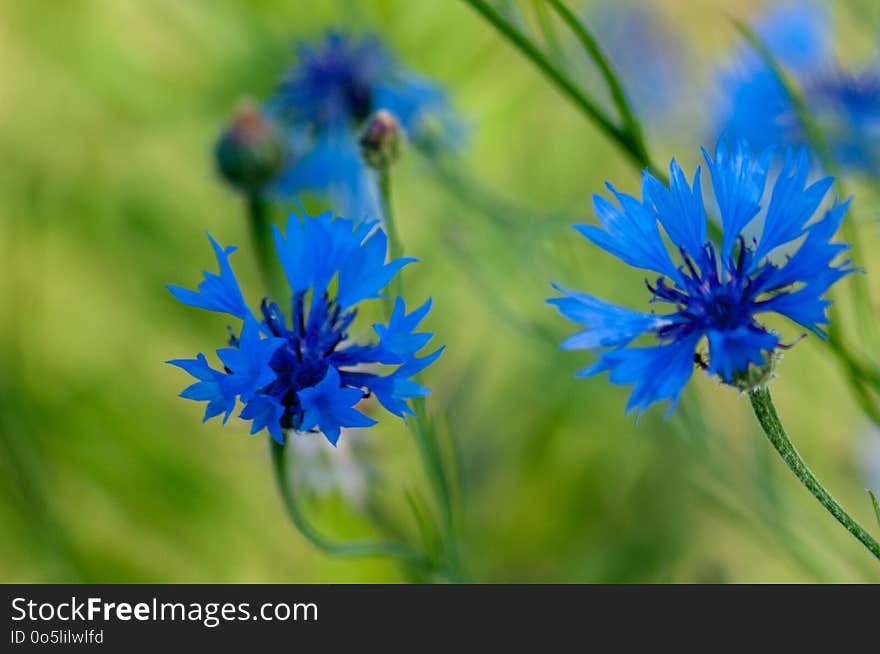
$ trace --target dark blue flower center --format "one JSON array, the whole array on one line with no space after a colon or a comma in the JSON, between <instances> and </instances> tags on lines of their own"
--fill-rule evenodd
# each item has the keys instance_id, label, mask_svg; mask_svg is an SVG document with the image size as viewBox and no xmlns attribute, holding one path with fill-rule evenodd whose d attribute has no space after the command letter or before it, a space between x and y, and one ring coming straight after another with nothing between
<instances>
[{"instance_id":1,"label":"dark blue flower center","mask_svg":"<svg viewBox=\"0 0 880 654\"><path fill-rule=\"evenodd\" d=\"M341 113L356 122L362 121L370 114L373 101L373 88L370 81L362 78L358 70L347 61L331 60L311 71L311 75L317 80L314 85L314 89L322 89L319 93L316 119L320 122L330 121Z\"/></svg>"},{"instance_id":2,"label":"dark blue flower center","mask_svg":"<svg viewBox=\"0 0 880 654\"><path fill-rule=\"evenodd\" d=\"M342 312L340 307L326 292L321 296L313 296L308 312L305 308L307 292L301 291L294 296L290 328L286 322L284 316L278 305L267 298L261 304L264 325L275 337L284 338L287 342L275 352L269 364L276 374L276 379L261 392L278 398L286 409L280 423L285 429L297 428L303 416L297 391L317 385L326 375L330 357L347 337L347 330L356 315L356 309Z\"/></svg>"},{"instance_id":3,"label":"dark blue flower center","mask_svg":"<svg viewBox=\"0 0 880 654\"><path fill-rule=\"evenodd\" d=\"M300 67L289 80L282 85L282 93L288 94L287 101L293 105L289 108L301 118L310 121L323 128L340 120L359 123L366 119L373 110L375 90L378 82L387 72L390 66L388 55L377 41L371 40L351 41L339 34L331 34L321 50L309 52L304 58Z\"/></svg>"},{"instance_id":4,"label":"dark blue flower center","mask_svg":"<svg viewBox=\"0 0 880 654\"><path fill-rule=\"evenodd\" d=\"M714 244L706 243L697 263L682 248L681 255L685 264L680 270L680 279L670 283L664 278L658 279L655 285L646 284L653 295L652 302L666 302L676 306L678 311L668 316L670 323L658 330L658 337L673 339L686 336L697 331L716 330L725 331L756 325L753 316L755 308L755 285L748 272L753 253L740 237L738 254L725 265L719 265L719 258Z\"/></svg>"}]
</instances>

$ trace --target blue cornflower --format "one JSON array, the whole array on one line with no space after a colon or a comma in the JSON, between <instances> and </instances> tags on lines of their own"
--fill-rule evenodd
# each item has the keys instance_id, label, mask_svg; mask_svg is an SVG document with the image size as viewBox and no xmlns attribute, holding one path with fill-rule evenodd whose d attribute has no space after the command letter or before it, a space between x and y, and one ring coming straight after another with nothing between
<instances>
[{"instance_id":1,"label":"blue cornflower","mask_svg":"<svg viewBox=\"0 0 880 654\"><path fill-rule=\"evenodd\" d=\"M791 74L800 87L809 111L819 121L837 163L853 170L868 172L880 171L877 152L880 147L880 85L876 71L850 72L835 62L831 46L830 17L826 8L812 1L801 0L774 7L756 22L755 31L773 55ZM722 102L717 111L715 132L746 140L756 147L788 146L799 147L810 145L800 122L794 102L776 75L759 55L749 48L735 56L737 64L721 72L720 85Z\"/></svg>"},{"instance_id":2,"label":"blue cornflower","mask_svg":"<svg viewBox=\"0 0 880 654\"><path fill-rule=\"evenodd\" d=\"M646 281L652 303L670 305L669 313L637 312L555 284L562 297L549 300L566 317L588 328L564 341L563 349L594 349L602 352L597 363L577 373L583 378L609 370L611 383L634 386L627 408L641 412L654 402L669 400L673 410L696 364L728 384L742 386L757 372L767 373L782 343L779 335L758 321L759 314L778 313L822 336L829 302L824 296L831 284L853 271L848 262L834 263L846 245L832 242L850 202L837 203L818 220L809 222L833 183L829 177L807 185L809 158L805 151L787 155L782 170L772 187L763 220L759 220L771 156L769 151L755 157L742 141L730 149L720 142L713 157L704 151L723 229L722 243L712 243L707 236L707 221L699 167L691 184L675 160L671 162L669 188L646 171L644 175L641 200L608 187L620 206L598 195L593 200L601 226L578 225L574 227L595 244L634 267L660 273L655 282ZM755 222L761 225L759 236L748 239L743 232ZM656 342L643 347L630 345L641 336ZM676 265L665 242L671 241L681 262ZM709 352L698 352L704 341Z\"/></svg>"},{"instance_id":3,"label":"blue cornflower","mask_svg":"<svg viewBox=\"0 0 880 654\"><path fill-rule=\"evenodd\" d=\"M351 341L348 333L362 301L382 297L381 292L412 258L401 258L386 263L387 238L374 222L358 224L326 213L315 217L291 215L285 233L274 227L276 251L290 287L292 302L286 313L270 298L262 300L259 320L246 303L228 259L236 248L223 248L209 235L221 273L205 272L197 291L169 285L171 293L184 304L234 316L244 323L239 336L232 335L229 346L216 351L223 369L213 369L203 353L192 359L169 360L198 380L181 393L184 398L207 402L205 421L222 413L226 422L240 401L244 405L239 417L252 421L251 434L266 429L276 441L284 443L284 430L320 431L335 445L343 427L368 427L376 422L355 408L362 399L372 394L390 412L401 417L413 413L407 401L431 392L411 378L438 358L443 347L424 357L415 356L432 339L432 334L415 331L430 309L431 300L407 314L403 299L397 298L389 322L373 325L378 340L367 345Z\"/></svg>"},{"instance_id":4,"label":"blue cornflower","mask_svg":"<svg viewBox=\"0 0 880 654\"><path fill-rule=\"evenodd\" d=\"M382 215L379 196L369 168L361 156L357 138L364 121L374 112L384 109L395 115L412 145L428 153L456 147L461 142L463 131L440 87L403 67L376 37L356 39L331 30L319 45L301 44L298 49L298 62L288 73L269 102L270 110L289 127L292 161L277 185L282 194L295 195L308 190L330 196L342 213L358 219L366 215Z\"/></svg>"}]
</instances>

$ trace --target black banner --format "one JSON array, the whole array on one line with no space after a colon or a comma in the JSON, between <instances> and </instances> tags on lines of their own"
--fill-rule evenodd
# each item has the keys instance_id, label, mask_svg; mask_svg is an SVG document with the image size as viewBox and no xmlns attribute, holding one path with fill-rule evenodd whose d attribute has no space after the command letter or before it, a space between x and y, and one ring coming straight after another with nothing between
<instances>
[{"instance_id":1,"label":"black banner","mask_svg":"<svg viewBox=\"0 0 880 654\"><path fill-rule=\"evenodd\" d=\"M583 646L609 652L629 643L680 643L710 631L724 643L767 631L798 640L844 628L848 639L862 632L875 643L880 593L875 587L685 586L485 586L177 585L9 585L4 587L7 628L1 652L32 649L103 648L110 652L191 647L252 647L256 645L279 645L288 650L304 646L358 643L363 646L397 643L420 649L426 645L476 646L482 643L550 644L573 638ZM599 645L610 638L617 644L611 651ZM709 652L719 643L706 643Z\"/></svg>"}]
</instances>

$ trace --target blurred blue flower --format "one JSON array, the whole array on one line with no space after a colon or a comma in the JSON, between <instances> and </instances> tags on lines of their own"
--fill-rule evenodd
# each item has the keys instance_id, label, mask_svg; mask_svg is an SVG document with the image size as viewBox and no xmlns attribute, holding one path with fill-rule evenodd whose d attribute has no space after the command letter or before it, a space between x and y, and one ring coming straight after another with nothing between
<instances>
[{"instance_id":1,"label":"blurred blue flower","mask_svg":"<svg viewBox=\"0 0 880 654\"><path fill-rule=\"evenodd\" d=\"M184 398L208 402L204 420L224 413L224 423L240 401L245 405L239 417L252 421L251 434L267 429L275 440L284 442L284 430L320 431L335 445L343 427L368 427L376 422L356 409L357 403L372 393L389 412L399 416L413 413L407 400L431 393L411 378L438 358L443 347L424 357L415 356L430 341L432 334L415 331L430 309L430 301L408 314L403 300L398 297L388 323L373 325L378 339L367 345L349 339L349 329L357 315L357 306L365 300L383 297L381 291L412 258L402 258L386 263L387 238L374 222L358 224L326 213L315 217L291 215L285 234L275 228L275 248L291 289L292 305L287 313L267 297L262 301L259 321L246 303L228 259L234 248L223 248L211 237L221 274L205 272L197 291L169 285L171 293L184 304L232 315L244 321L240 335L232 337L229 347L216 350L223 369L212 369L203 353L192 359L169 360L198 380L181 393Z\"/></svg>"},{"instance_id":2,"label":"blurred blue flower","mask_svg":"<svg viewBox=\"0 0 880 654\"><path fill-rule=\"evenodd\" d=\"M808 109L821 126L837 163L852 170L874 173L880 172L877 152L880 148L880 81L876 71L850 72L835 62L831 44L830 16L828 8L812 1L802 0L774 6L755 22L755 31L773 55L792 76L801 89ZM752 48L746 46L734 56L735 64L721 72L719 82L721 103L716 112L716 133L747 140L755 147L787 146L806 147L809 141L800 124L793 101L775 74Z\"/></svg>"},{"instance_id":3,"label":"blurred blue flower","mask_svg":"<svg viewBox=\"0 0 880 654\"><path fill-rule=\"evenodd\" d=\"M627 409L642 412L652 403L669 399L673 411L696 363L728 384L742 384L751 367L764 368L781 345L780 337L756 320L760 313L778 313L822 336L829 302L823 296L833 283L853 271L848 261L835 265L834 261L848 246L832 242L849 204L836 204L819 220L809 222L833 183L829 177L807 185L809 159L805 151L787 155L781 172L773 185L763 220L756 221L761 210L771 157L769 151L755 157L741 140L731 149L721 142L713 158L704 150L724 233L721 244L709 242L699 167L691 184L674 159L670 165L670 187L645 172L641 200L608 187L620 206L595 195L594 208L602 226L576 225L576 229L598 246L632 266L661 274L653 283L646 281L652 303L672 305L670 314L636 312L583 293L553 285L564 296L549 300L564 316L588 328L564 341L563 349L600 349L599 361L577 374L583 378L609 370L611 383L634 385ZM656 340L656 344L639 348L629 345L642 335ZM761 225L759 237L747 238L743 233L754 221ZM664 239L671 241L682 263L675 264ZM708 346L707 358L697 351L704 339ZM803 240L792 254L794 242Z\"/></svg>"},{"instance_id":4,"label":"blurred blue flower","mask_svg":"<svg viewBox=\"0 0 880 654\"><path fill-rule=\"evenodd\" d=\"M688 59L682 36L665 24L655 8L643 2L627 2L617 0L590 7L586 20L609 59L640 119L656 122L670 112L680 109L682 94L686 91L683 84L685 73L681 63Z\"/></svg>"},{"instance_id":5,"label":"blurred blue flower","mask_svg":"<svg viewBox=\"0 0 880 654\"><path fill-rule=\"evenodd\" d=\"M788 144L802 145L804 141L792 100L775 74L751 46L745 45L733 56L734 64L728 69L721 71L719 88L722 101L718 118L718 131L735 138L742 138L759 148ZM754 25L755 32L776 59L799 79L822 66L829 56L829 17L826 9L811 1L801 1L772 6Z\"/></svg>"},{"instance_id":6,"label":"blurred blue flower","mask_svg":"<svg viewBox=\"0 0 880 654\"><path fill-rule=\"evenodd\" d=\"M837 162L847 168L880 175L880 70L874 69L855 74L840 70L816 79L805 90Z\"/></svg>"},{"instance_id":7,"label":"blurred blue flower","mask_svg":"<svg viewBox=\"0 0 880 654\"><path fill-rule=\"evenodd\" d=\"M301 44L298 49L298 61L278 87L268 104L269 110L288 127L292 154L290 165L277 184L277 190L283 195L296 195L306 190L331 197L339 211L357 220L382 216L381 206L373 175L361 156L357 138L363 123L373 112L384 109L396 115L411 145L429 154L458 147L463 139L463 128L451 109L444 91L440 87L408 70L400 64L376 37L357 39L331 30L318 45Z\"/></svg>"}]
</instances>

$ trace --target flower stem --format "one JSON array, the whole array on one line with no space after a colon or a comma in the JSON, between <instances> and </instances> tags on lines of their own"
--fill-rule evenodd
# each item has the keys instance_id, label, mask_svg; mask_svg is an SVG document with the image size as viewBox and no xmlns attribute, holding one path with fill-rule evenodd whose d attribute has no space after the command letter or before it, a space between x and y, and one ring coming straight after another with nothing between
<instances>
[{"instance_id":1,"label":"flower stem","mask_svg":"<svg viewBox=\"0 0 880 654\"><path fill-rule=\"evenodd\" d=\"M599 69L624 122L622 127L618 125L594 102L590 96L563 71L530 39L486 0L464 0L498 30L500 34L516 47L565 95L588 120L596 125L627 157L630 163L640 171L646 170L664 184L669 185L669 178L663 170L655 165L643 136L643 130L637 118L631 109L619 80L592 36L569 9L559 1L547 0L575 35ZM711 219L708 223L709 234L715 239L721 241L721 232L719 224Z\"/></svg>"},{"instance_id":2,"label":"flower stem","mask_svg":"<svg viewBox=\"0 0 880 654\"><path fill-rule=\"evenodd\" d=\"M255 191L247 195L247 209L252 238L261 274L268 293L278 300L284 297L279 277L273 263L275 259L273 251L273 242L271 230L271 221L269 217L268 206L261 192Z\"/></svg>"},{"instance_id":3,"label":"flower stem","mask_svg":"<svg viewBox=\"0 0 880 654\"><path fill-rule=\"evenodd\" d=\"M749 398L758 421L771 443L789 468L801 482L832 516L865 546L876 558L880 561L880 544L857 522L853 519L822 485L803 460L783 427L767 387L759 387L749 392Z\"/></svg>"},{"instance_id":4,"label":"flower stem","mask_svg":"<svg viewBox=\"0 0 880 654\"><path fill-rule=\"evenodd\" d=\"M836 323L832 317L828 332L828 345L839 359L846 379L853 389L854 398L867 417L880 428L880 408L875 403L870 391L871 385L876 393L878 391L877 380L873 370L865 368L852 353L847 350L845 345L840 339L838 329L835 327Z\"/></svg>"},{"instance_id":5,"label":"flower stem","mask_svg":"<svg viewBox=\"0 0 880 654\"><path fill-rule=\"evenodd\" d=\"M386 167L378 171L379 187L384 209L384 228L388 239L389 257L392 260L402 257L403 247L396 226L391 198L391 177L389 169ZM402 283L399 273L393 279L391 285L392 292L386 295L386 308L389 314L393 308L396 296L402 295Z\"/></svg>"},{"instance_id":6,"label":"flower stem","mask_svg":"<svg viewBox=\"0 0 880 654\"><path fill-rule=\"evenodd\" d=\"M456 580L460 579L460 567L454 517L450 477L447 472L433 419L428 413L424 398L413 398L415 417L406 423L416 443L424 467L435 493L442 517L444 541L446 545L446 561L450 578ZM403 248L395 226L391 186L391 177L389 167L379 169L379 187L384 210L385 226L389 244L389 255L392 260L403 255ZM403 290L401 275L395 277L393 291L388 297L387 312L390 317L394 302L393 296L402 295Z\"/></svg>"},{"instance_id":7,"label":"flower stem","mask_svg":"<svg viewBox=\"0 0 880 654\"><path fill-rule=\"evenodd\" d=\"M621 128L572 80L551 61L549 57L513 24L485 0L464 0L489 22L509 41L515 46L565 95L572 101L581 112L603 132L620 146L631 162L640 169L647 168L659 179L666 180L666 175L651 162L643 146L630 130Z\"/></svg>"},{"instance_id":8,"label":"flower stem","mask_svg":"<svg viewBox=\"0 0 880 654\"><path fill-rule=\"evenodd\" d=\"M565 58L554 28L549 12L546 7L545 0L532 0L533 10L545 42L549 48L553 61L562 66Z\"/></svg>"},{"instance_id":9,"label":"flower stem","mask_svg":"<svg viewBox=\"0 0 880 654\"><path fill-rule=\"evenodd\" d=\"M388 541L368 541L336 542L320 533L308 520L297 501L297 495L293 492L292 476L287 464L286 447L273 439L269 439L270 443L273 468L280 493L289 517L296 528L306 539L323 552L335 556L385 556L394 558L418 568L427 568L426 563L423 557L404 543Z\"/></svg>"},{"instance_id":10,"label":"flower stem","mask_svg":"<svg viewBox=\"0 0 880 654\"><path fill-rule=\"evenodd\" d=\"M650 168L651 160L645 144L641 126L633 111L622 85L596 40L576 15L562 0L546 0L549 4L574 34L590 58L595 64L603 78L618 112L624 128L628 133L642 161Z\"/></svg>"}]
</instances>

